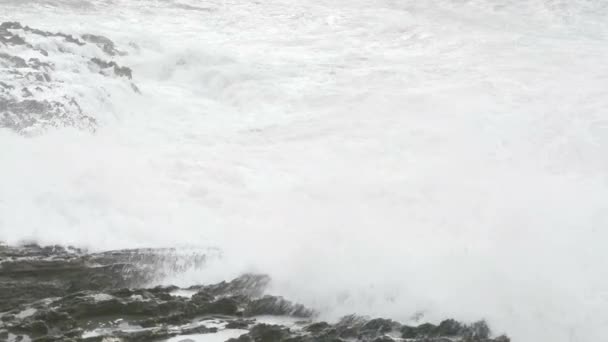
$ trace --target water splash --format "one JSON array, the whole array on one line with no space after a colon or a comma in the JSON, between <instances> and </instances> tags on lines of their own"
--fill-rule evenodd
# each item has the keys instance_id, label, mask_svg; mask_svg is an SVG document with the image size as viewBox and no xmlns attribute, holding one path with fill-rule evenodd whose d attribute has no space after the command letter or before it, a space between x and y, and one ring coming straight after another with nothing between
<instances>
[{"instance_id":1,"label":"water splash","mask_svg":"<svg viewBox=\"0 0 608 342\"><path fill-rule=\"evenodd\" d=\"M607 214L608 126L608 86L607 9L601 1L397 1L310 1L304 4L278 0L261 2L131 1L125 4L91 0L84 6L39 1L2 3L1 20L17 20L45 29L75 34L92 33L112 38L119 48L133 46L132 54L115 58L131 68L142 95L125 97L121 89L107 89L115 98L102 114L108 119L95 135L63 129L30 140L0 131L0 239L11 242L27 239L105 249L128 247L220 247L223 258L202 272L188 272L170 281L184 284L225 279L247 270L271 274L275 292L323 311L329 318L352 312L406 319L421 311L427 318L487 319L498 332L506 332L517 340L591 341L603 339L607 312L608 275L604 268ZM79 78L84 87L95 88L95 81Z\"/></svg>"}]
</instances>

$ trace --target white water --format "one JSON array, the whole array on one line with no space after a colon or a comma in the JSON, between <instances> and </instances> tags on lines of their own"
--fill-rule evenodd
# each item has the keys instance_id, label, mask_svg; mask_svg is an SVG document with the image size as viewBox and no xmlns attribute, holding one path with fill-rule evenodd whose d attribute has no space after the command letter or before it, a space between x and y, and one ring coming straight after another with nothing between
<instances>
[{"instance_id":1,"label":"white water","mask_svg":"<svg viewBox=\"0 0 608 342\"><path fill-rule=\"evenodd\" d=\"M17 20L36 28L73 33L104 34L123 48L133 41L140 47L118 61L132 67L142 96L125 95L122 89L107 89L115 99L104 108L93 108L102 126L96 135L64 130L29 139L0 130L0 240L15 242L25 239L102 249L141 246L221 247L225 257L204 271L169 280L180 285L228 278L244 271L268 272L273 278L273 291L321 310L329 318L354 312L405 320L421 310L430 321L452 316L465 321L486 318L497 333L507 332L515 341L605 341L608 321L608 229L608 4L601 0L427 0L388 0L100 1L1 0L0 20ZM95 82L79 79L83 87L95 87Z\"/></svg>"}]
</instances>

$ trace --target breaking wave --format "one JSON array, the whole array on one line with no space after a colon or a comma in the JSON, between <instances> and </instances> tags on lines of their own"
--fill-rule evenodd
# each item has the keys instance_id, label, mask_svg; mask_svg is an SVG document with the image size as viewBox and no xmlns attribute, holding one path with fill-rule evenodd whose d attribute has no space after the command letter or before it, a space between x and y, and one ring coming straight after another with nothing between
<instances>
[{"instance_id":1,"label":"breaking wave","mask_svg":"<svg viewBox=\"0 0 608 342\"><path fill-rule=\"evenodd\" d=\"M39 60L53 63L53 90L76 96L82 112L95 120L94 133L77 125L58 124L28 137L9 127L0 130L0 240L11 243L29 240L73 245L98 250L139 247L218 248L222 254L203 271L193 270L163 281L180 285L225 279L251 270L270 274L274 291L318 310L331 319L352 312L406 320L418 314L435 321L448 316L467 321L485 317L497 333L506 332L517 341L596 341L605 339L604 328L608 319L608 274L605 266L608 217L608 43L608 8L603 1L448 1L250 1L35 1L2 1L0 19L77 37L90 34L109 39L124 54L104 55L102 43L71 47L60 36L50 44L32 40L32 46L57 52ZM113 73L109 64L91 64L91 59L103 57L133 71L132 80ZM0 44L0 48L27 61L32 50ZM63 98L49 90L49 98L60 104ZM16 66L3 63L3 72ZM76 118L79 110L66 107Z\"/></svg>"}]
</instances>

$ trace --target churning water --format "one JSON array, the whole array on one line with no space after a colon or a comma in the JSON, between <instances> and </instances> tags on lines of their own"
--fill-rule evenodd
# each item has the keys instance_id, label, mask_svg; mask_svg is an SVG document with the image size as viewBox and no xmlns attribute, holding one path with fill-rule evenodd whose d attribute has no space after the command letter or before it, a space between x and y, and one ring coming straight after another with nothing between
<instances>
[{"instance_id":1,"label":"churning water","mask_svg":"<svg viewBox=\"0 0 608 342\"><path fill-rule=\"evenodd\" d=\"M95 90L82 105L100 124L96 134L65 128L28 138L0 129L0 240L70 244L96 249L150 246L221 249L223 255L204 270L166 280L180 285L229 278L245 271L265 272L273 276L273 291L320 310L328 319L353 312L405 320L420 312L429 320L451 317L463 320L487 319L497 333L507 332L515 341L608 341L608 134L608 2L601 0L232 0L0 0L0 20L73 34L92 33L107 36L130 54L116 59L132 68L139 95L109 84L99 85L84 73L65 83L76 92ZM100 92L109 96L103 101L91 96Z\"/></svg>"}]
</instances>

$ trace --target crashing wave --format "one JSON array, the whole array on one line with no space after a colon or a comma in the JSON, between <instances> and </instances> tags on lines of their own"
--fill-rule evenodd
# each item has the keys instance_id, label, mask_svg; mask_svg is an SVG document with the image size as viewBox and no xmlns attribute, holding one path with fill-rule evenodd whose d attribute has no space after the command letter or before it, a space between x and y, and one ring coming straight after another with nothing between
<instances>
[{"instance_id":1,"label":"crashing wave","mask_svg":"<svg viewBox=\"0 0 608 342\"><path fill-rule=\"evenodd\" d=\"M112 59L117 56L124 56L126 52L118 50L111 40L102 36L87 34L77 37L62 33L49 32L25 26L17 22L5 22L0 25L0 91L0 128L7 128L25 136L39 133L50 127L73 127L94 132L98 124L95 114L82 108L81 101L106 102L109 94L103 91L103 84L116 81L126 84L131 91L138 93L138 88L131 82L132 72L130 68L120 65ZM88 88L79 91L78 85Z\"/></svg>"}]
</instances>

